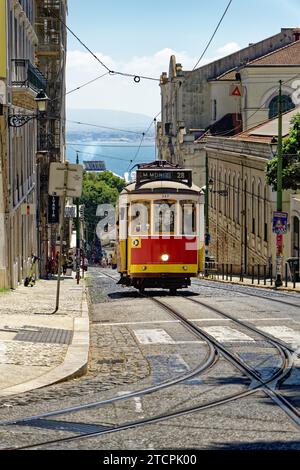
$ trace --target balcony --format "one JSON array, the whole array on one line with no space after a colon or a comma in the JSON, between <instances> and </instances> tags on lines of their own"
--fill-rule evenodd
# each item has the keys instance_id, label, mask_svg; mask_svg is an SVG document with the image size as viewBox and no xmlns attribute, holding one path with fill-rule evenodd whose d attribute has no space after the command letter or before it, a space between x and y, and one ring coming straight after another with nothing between
<instances>
[{"instance_id":1,"label":"balcony","mask_svg":"<svg viewBox=\"0 0 300 470\"><path fill-rule=\"evenodd\" d=\"M47 81L43 74L39 70L39 69L33 66L29 60L25 59L12 59L12 87L20 87L29 88L36 92L37 92L41 89L45 90L47 85Z\"/></svg>"}]
</instances>

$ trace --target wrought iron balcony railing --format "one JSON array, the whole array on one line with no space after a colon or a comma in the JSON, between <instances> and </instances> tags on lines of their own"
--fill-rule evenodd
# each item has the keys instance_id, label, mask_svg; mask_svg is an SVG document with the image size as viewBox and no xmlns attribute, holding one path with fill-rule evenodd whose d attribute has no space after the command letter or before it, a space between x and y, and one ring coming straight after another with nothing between
<instances>
[{"instance_id":1,"label":"wrought iron balcony railing","mask_svg":"<svg viewBox=\"0 0 300 470\"><path fill-rule=\"evenodd\" d=\"M28 87L34 90L34 91L45 90L47 85L47 81L43 74L39 70L39 69L32 65L28 59L12 59L12 85L19 87Z\"/></svg>"}]
</instances>

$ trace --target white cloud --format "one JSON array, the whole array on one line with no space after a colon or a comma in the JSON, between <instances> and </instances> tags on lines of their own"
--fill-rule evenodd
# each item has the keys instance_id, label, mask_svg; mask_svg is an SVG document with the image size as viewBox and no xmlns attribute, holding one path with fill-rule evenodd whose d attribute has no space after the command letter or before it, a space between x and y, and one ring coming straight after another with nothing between
<instances>
[{"instance_id":1,"label":"white cloud","mask_svg":"<svg viewBox=\"0 0 300 470\"><path fill-rule=\"evenodd\" d=\"M150 116L156 115L160 110L160 90L158 81L142 80L138 83L133 82L133 78L112 75L108 75L103 78L67 96L67 104L69 108L92 108L113 109L146 114ZM162 72L168 72L170 56L175 55L176 61L182 64L184 70L191 70L197 61L198 57L192 57L185 51L175 51L169 48L165 48L149 56L135 56L126 62L116 61L112 58L100 52L94 53L110 69L125 73L148 76L159 79ZM71 90L105 73L105 69L87 52L75 50L67 52L67 90ZM238 44L231 42L216 51L215 56L201 61L200 65L210 62L239 49Z\"/></svg>"},{"instance_id":2,"label":"white cloud","mask_svg":"<svg viewBox=\"0 0 300 470\"><path fill-rule=\"evenodd\" d=\"M218 49L217 48L217 53L220 57L232 54L240 49L240 46L235 42L231 42L229 43L228 43L222 47Z\"/></svg>"}]
</instances>

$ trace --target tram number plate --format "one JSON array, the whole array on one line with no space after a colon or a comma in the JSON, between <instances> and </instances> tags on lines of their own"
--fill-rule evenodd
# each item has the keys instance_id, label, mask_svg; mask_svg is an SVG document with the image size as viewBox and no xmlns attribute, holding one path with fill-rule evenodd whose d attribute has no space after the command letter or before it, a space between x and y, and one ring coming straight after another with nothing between
<instances>
[{"instance_id":1,"label":"tram number plate","mask_svg":"<svg viewBox=\"0 0 300 470\"><path fill-rule=\"evenodd\" d=\"M163 194L162 197L162 199L169 199L170 196L167 194Z\"/></svg>"}]
</instances>

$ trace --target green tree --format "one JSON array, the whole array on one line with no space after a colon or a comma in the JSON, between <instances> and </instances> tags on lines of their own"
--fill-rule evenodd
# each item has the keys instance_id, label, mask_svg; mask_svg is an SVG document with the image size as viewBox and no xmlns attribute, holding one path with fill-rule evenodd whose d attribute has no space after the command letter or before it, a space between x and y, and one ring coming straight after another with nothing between
<instances>
[{"instance_id":1,"label":"green tree","mask_svg":"<svg viewBox=\"0 0 300 470\"><path fill-rule=\"evenodd\" d=\"M100 173L85 172L83 178L83 188L82 195L80 199L80 204L84 204L85 208L84 210L86 227L87 227L87 240L89 244L92 244L95 240L96 227L100 219L96 216L98 204L111 204L115 205L119 194L125 186L125 180L115 175L109 171L105 171Z\"/></svg>"},{"instance_id":2,"label":"green tree","mask_svg":"<svg viewBox=\"0 0 300 470\"><path fill-rule=\"evenodd\" d=\"M282 183L282 188L286 190L291 189L295 190L300 187L300 113L297 113L291 120L292 125L290 129L289 136L283 139L283 160ZM276 156L267 163L266 174L266 180L268 184L272 186L273 190L277 191L277 171L278 157Z\"/></svg>"}]
</instances>

